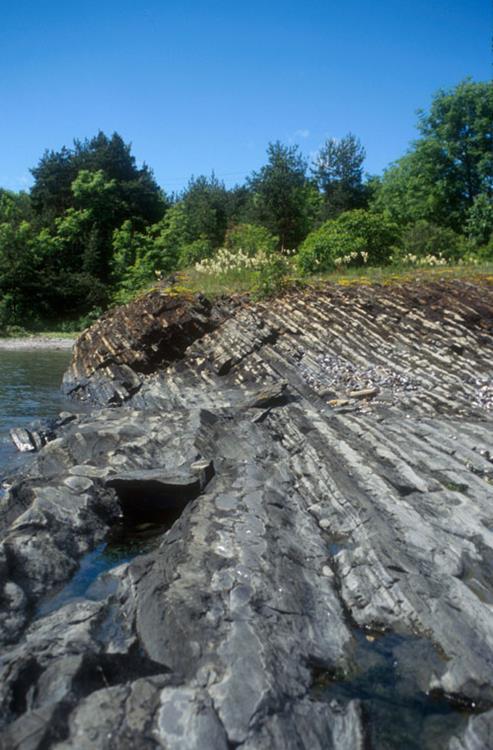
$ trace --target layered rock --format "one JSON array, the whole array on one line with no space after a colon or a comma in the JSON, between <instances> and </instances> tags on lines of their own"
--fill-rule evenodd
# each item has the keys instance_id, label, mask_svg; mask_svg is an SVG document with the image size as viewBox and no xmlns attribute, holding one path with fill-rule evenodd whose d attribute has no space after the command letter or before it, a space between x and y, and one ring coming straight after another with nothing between
<instances>
[{"instance_id":1,"label":"layered rock","mask_svg":"<svg viewBox=\"0 0 493 750\"><path fill-rule=\"evenodd\" d=\"M444 282L417 286L326 288L287 294L273 301L212 306L202 300L181 303L156 293L105 318L79 341L67 381L90 401L107 404L63 426L8 491L2 505L2 636L6 645L0 693L4 748L257 748L447 748L488 748L493 725L493 468L491 450L493 291L487 283ZM124 524L152 525L152 534L136 549L111 540L125 513ZM126 387L135 375L139 387Z\"/></svg>"},{"instance_id":2,"label":"layered rock","mask_svg":"<svg viewBox=\"0 0 493 750\"><path fill-rule=\"evenodd\" d=\"M181 358L191 342L217 327L231 308L231 302L217 303L213 306L203 295L187 296L178 296L156 288L133 302L106 313L78 339L71 365L64 377L63 388L68 395L81 400L89 400L100 405L120 405L140 389L142 376Z\"/></svg>"}]
</instances>

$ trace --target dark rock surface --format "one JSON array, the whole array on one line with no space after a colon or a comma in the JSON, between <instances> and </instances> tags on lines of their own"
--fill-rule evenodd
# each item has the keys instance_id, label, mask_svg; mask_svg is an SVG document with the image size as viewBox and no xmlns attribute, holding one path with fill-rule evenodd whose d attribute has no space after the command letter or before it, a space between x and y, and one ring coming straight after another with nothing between
<instances>
[{"instance_id":1,"label":"dark rock surface","mask_svg":"<svg viewBox=\"0 0 493 750\"><path fill-rule=\"evenodd\" d=\"M21 476L13 479L1 503L0 632L4 644L0 685L0 746L4 748L74 750L142 748L280 750L427 748L490 748L493 728L493 492L492 434L493 292L490 285L448 281L420 286L333 288L288 294L276 301L209 306L204 300L181 302L157 292L106 317L79 340L66 386L96 404L93 410L60 427Z\"/></svg>"},{"instance_id":2,"label":"dark rock surface","mask_svg":"<svg viewBox=\"0 0 493 750\"><path fill-rule=\"evenodd\" d=\"M84 332L78 339L71 365L64 378L63 388L66 394L81 400L87 400L100 405L120 405L140 389L142 382L142 376L181 358L191 342L216 328L228 314L232 307L229 301L212 306L206 298L200 295L188 298L170 294L158 288L130 303L107 313L95 324Z\"/></svg>"}]
</instances>

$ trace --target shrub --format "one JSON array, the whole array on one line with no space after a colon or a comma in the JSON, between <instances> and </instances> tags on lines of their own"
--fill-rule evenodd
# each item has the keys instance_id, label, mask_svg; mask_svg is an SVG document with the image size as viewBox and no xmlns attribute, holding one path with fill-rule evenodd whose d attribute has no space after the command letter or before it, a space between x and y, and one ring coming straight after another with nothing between
<instances>
[{"instance_id":1,"label":"shrub","mask_svg":"<svg viewBox=\"0 0 493 750\"><path fill-rule=\"evenodd\" d=\"M476 247L485 246L491 240L493 240L493 202L492 198L483 193L476 197L473 204L469 210L466 225L466 234Z\"/></svg>"},{"instance_id":2,"label":"shrub","mask_svg":"<svg viewBox=\"0 0 493 750\"><path fill-rule=\"evenodd\" d=\"M263 263L256 274L256 278L253 289L254 295L261 298L271 296L279 292L283 288L289 268L289 264L285 256L275 252L271 252L266 257L266 262Z\"/></svg>"},{"instance_id":3,"label":"shrub","mask_svg":"<svg viewBox=\"0 0 493 750\"><path fill-rule=\"evenodd\" d=\"M395 260L403 259L407 256L414 256L418 258L431 257L443 258L447 260L455 260L466 254L468 248L466 239L449 228L437 226L425 220L420 220L406 229L403 234L399 251L395 256Z\"/></svg>"},{"instance_id":4,"label":"shrub","mask_svg":"<svg viewBox=\"0 0 493 750\"><path fill-rule=\"evenodd\" d=\"M265 227L254 224L243 223L235 226L229 230L226 235L225 244L228 249L235 251L241 250L249 255L255 255L260 252L267 254L274 251L279 243L279 239L268 231Z\"/></svg>"},{"instance_id":5,"label":"shrub","mask_svg":"<svg viewBox=\"0 0 493 750\"><path fill-rule=\"evenodd\" d=\"M479 262L493 262L493 235L492 235L488 244L476 250L474 254L476 258Z\"/></svg>"},{"instance_id":6,"label":"shrub","mask_svg":"<svg viewBox=\"0 0 493 750\"><path fill-rule=\"evenodd\" d=\"M286 256L276 251L267 253L260 251L255 255L249 255L242 250L234 251L224 248L220 248L213 257L205 259L195 265L194 270L206 281L213 281L220 285L251 290L257 298L273 295L281 289L290 266L290 261Z\"/></svg>"},{"instance_id":7,"label":"shrub","mask_svg":"<svg viewBox=\"0 0 493 750\"><path fill-rule=\"evenodd\" d=\"M213 253L213 249L211 241L206 237L201 237L189 243L182 245L180 249L179 262L180 267L185 268L189 266L200 262L203 260L211 257Z\"/></svg>"},{"instance_id":8,"label":"shrub","mask_svg":"<svg viewBox=\"0 0 493 750\"><path fill-rule=\"evenodd\" d=\"M367 262L377 265L388 262L392 249L398 238L398 229L396 224L385 215L361 209L356 209L344 213L335 219L327 221L318 229L310 233L301 246L297 260L300 270L304 273L330 270L339 265L360 265Z\"/></svg>"}]
</instances>

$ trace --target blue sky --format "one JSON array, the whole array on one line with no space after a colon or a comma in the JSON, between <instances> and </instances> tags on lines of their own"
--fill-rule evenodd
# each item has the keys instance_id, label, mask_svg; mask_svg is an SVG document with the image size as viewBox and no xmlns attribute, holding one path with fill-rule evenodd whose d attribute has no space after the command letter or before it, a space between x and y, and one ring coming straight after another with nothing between
<instances>
[{"instance_id":1,"label":"blue sky","mask_svg":"<svg viewBox=\"0 0 493 750\"><path fill-rule=\"evenodd\" d=\"M35 165L45 148L58 149L74 139L117 130L132 145L135 156L151 166L159 183L169 192L183 188L191 174L210 174L212 170L230 186L264 163L266 144L273 140L299 144L306 156L314 153L327 137L341 137L350 130L360 137L367 151L367 171L377 173L402 154L415 134L416 109L427 107L436 89L453 86L467 75L481 81L491 77L491 0L347 0L261 1L131 0L63 0L0 0L0 186L19 189L30 186L29 168Z\"/></svg>"}]
</instances>

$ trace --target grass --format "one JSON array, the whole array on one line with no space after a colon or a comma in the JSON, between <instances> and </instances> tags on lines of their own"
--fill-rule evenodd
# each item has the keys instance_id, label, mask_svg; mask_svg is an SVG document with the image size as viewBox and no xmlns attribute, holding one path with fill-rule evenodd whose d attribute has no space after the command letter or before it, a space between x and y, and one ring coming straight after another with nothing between
<instances>
[{"instance_id":1,"label":"grass","mask_svg":"<svg viewBox=\"0 0 493 750\"><path fill-rule=\"evenodd\" d=\"M291 274L286 277L282 288L308 288L317 289L328 283L340 286L377 285L391 286L396 284L456 279L468 280L472 282L493 284L493 263L483 263L479 265L452 265L428 268L399 265L380 267L370 267L366 266L301 277L295 271L294 266L291 262ZM236 270L213 276L198 272L193 267L174 274L177 281L169 288L159 287L162 292L179 296L187 296L200 293L212 300L222 295L247 294L255 294L256 289L261 272L250 269ZM0 332L0 338L5 337L15 338L37 336L50 339L63 338L75 338L80 335L80 331L71 332L54 330L30 331L14 326L11 333ZM158 287L155 282L128 295L130 299L135 299Z\"/></svg>"},{"instance_id":2,"label":"grass","mask_svg":"<svg viewBox=\"0 0 493 750\"><path fill-rule=\"evenodd\" d=\"M454 265L435 267L414 267L399 265L380 267L370 267L366 266L300 277L294 273L286 278L286 288L290 286L316 288L328 282L339 286L380 284L385 286L420 281L435 281L441 279L461 279L476 282L485 281L493 284L493 263L484 263L479 265ZM193 269L188 269L180 274L179 286L193 293L201 292L209 298L238 293L250 293L255 288L259 272L244 270L212 276L198 272Z\"/></svg>"},{"instance_id":3,"label":"grass","mask_svg":"<svg viewBox=\"0 0 493 750\"><path fill-rule=\"evenodd\" d=\"M240 271L231 271L215 276L197 272L193 267L181 273L180 284L194 293L200 292L206 296L211 298L222 295L227 295L251 292L254 288L260 272L249 269L243 269Z\"/></svg>"},{"instance_id":4,"label":"grass","mask_svg":"<svg viewBox=\"0 0 493 750\"><path fill-rule=\"evenodd\" d=\"M485 263L480 265L452 265L436 267L412 267L401 265L397 265L382 267L362 267L351 269L347 269L343 272L332 272L306 277L305 281L309 286L329 282L340 285L359 284L377 284L388 285L421 281L432 281L442 279L459 279L475 281L484 280L493 282L493 263Z\"/></svg>"},{"instance_id":5,"label":"grass","mask_svg":"<svg viewBox=\"0 0 493 750\"><path fill-rule=\"evenodd\" d=\"M5 331L0 331L0 338L28 338L59 339L69 339L76 338L80 335L80 331L72 332L48 331L37 331L27 330L17 326Z\"/></svg>"}]
</instances>

